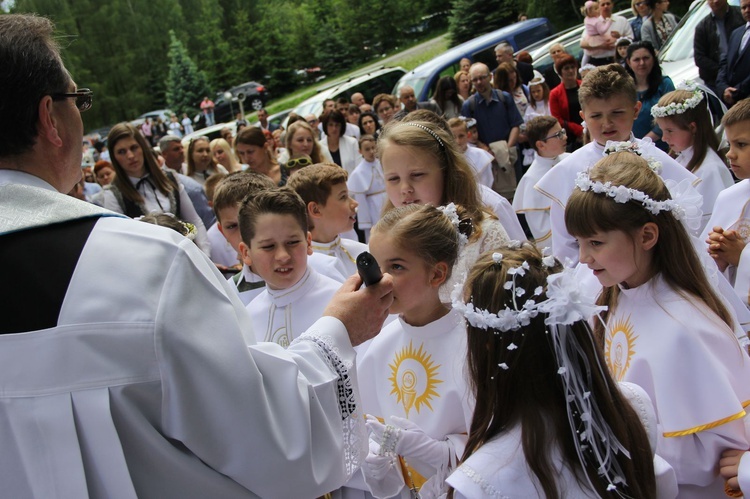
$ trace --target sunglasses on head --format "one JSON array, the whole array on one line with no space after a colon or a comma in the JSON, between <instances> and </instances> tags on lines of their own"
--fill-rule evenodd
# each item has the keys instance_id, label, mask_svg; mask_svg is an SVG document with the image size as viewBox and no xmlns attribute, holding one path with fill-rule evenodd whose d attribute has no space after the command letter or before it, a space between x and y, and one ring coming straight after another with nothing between
<instances>
[{"instance_id":1,"label":"sunglasses on head","mask_svg":"<svg viewBox=\"0 0 750 499\"><path fill-rule=\"evenodd\" d=\"M285 167L289 170L296 168L301 168L309 166L313 164L311 159L303 156L303 157L289 159L286 164Z\"/></svg>"},{"instance_id":2,"label":"sunglasses on head","mask_svg":"<svg viewBox=\"0 0 750 499\"><path fill-rule=\"evenodd\" d=\"M68 98L75 98L75 104L79 111L80 112L84 112L91 108L92 105L93 93L89 88L82 88L72 93L56 93L50 95L53 100L62 100Z\"/></svg>"}]
</instances>

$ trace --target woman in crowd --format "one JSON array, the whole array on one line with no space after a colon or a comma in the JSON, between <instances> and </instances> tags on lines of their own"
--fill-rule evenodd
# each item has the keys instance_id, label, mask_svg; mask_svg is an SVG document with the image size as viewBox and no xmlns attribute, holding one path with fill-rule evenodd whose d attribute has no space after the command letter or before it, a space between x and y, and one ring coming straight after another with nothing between
<instances>
[{"instance_id":1,"label":"woman in crowd","mask_svg":"<svg viewBox=\"0 0 750 499\"><path fill-rule=\"evenodd\" d=\"M447 120L459 116L463 100L458 93L458 89L455 79L449 76L444 76L439 79L436 87L436 91L431 101L437 105L442 112L442 116Z\"/></svg>"},{"instance_id":2,"label":"woman in crowd","mask_svg":"<svg viewBox=\"0 0 750 499\"><path fill-rule=\"evenodd\" d=\"M642 104L640 112L633 125L633 133L637 139L647 137L654 141L659 148L666 151L669 147L661 140L662 130L654 123L651 114L651 109L663 95L676 89L670 77L663 75L659 64L654 46L648 41L645 40L631 44L628 48L626 59L627 70L635 80L638 99Z\"/></svg>"},{"instance_id":3,"label":"woman in crowd","mask_svg":"<svg viewBox=\"0 0 750 499\"><path fill-rule=\"evenodd\" d=\"M390 122L394 114L398 111L399 107L397 98L395 96L388 94L378 94L373 101L373 107L379 118L383 127L389 122Z\"/></svg>"},{"instance_id":4,"label":"woman in crowd","mask_svg":"<svg viewBox=\"0 0 750 499\"><path fill-rule=\"evenodd\" d=\"M226 169L221 165L215 164L212 156L210 142L208 138L204 136L192 138L189 144L187 152L187 175L197 181L203 186L207 178L216 173L228 173Z\"/></svg>"},{"instance_id":5,"label":"woman in crowd","mask_svg":"<svg viewBox=\"0 0 750 499\"><path fill-rule=\"evenodd\" d=\"M277 161L273 150L275 145L266 139L265 135L261 129L257 127L247 127L240 131L234 141L236 153L242 163L247 164L249 169L253 171L268 176L278 187L286 184L286 177L283 170Z\"/></svg>"},{"instance_id":6,"label":"woman in crowd","mask_svg":"<svg viewBox=\"0 0 750 499\"><path fill-rule=\"evenodd\" d=\"M368 135L372 135L376 138L379 136L381 128L378 117L375 113L371 111L361 113L359 120L360 136Z\"/></svg>"},{"instance_id":7,"label":"woman in crowd","mask_svg":"<svg viewBox=\"0 0 750 499\"><path fill-rule=\"evenodd\" d=\"M211 141L210 146L211 153L216 164L222 166L230 173L242 170L241 164L237 160L228 141L223 138L218 138Z\"/></svg>"},{"instance_id":8,"label":"woman in crowd","mask_svg":"<svg viewBox=\"0 0 750 499\"><path fill-rule=\"evenodd\" d=\"M651 9L648 4L647 0L632 0L631 4L631 8L635 16L630 22L634 37L634 41L641 41L641 29L644 23L651 15Z\"/></svg>"},{"instance_id":9,"label":"woman in crowd","mask_svg":"<svg viewBox=\"0 0 750 499\"><path fill-rule=\"evenodd\" d=\"M196 244L208 255L210 250L205 227L196 211L187 193L176 175L170 171L161 169L151 148L144 136L129 123L120 123L110 130L107 141L110 146L112 164L116 174L109 188L105 190L103 206L110 210L134 218L154 213L171 213L178 218L194 225L197 229Z\"/></svg>"},{"instance_id":10,"label":"woman in crowd","mask_svg":"<svg viewBox=\"0 0 750 499\"><path fill-rule=\"evenodd\" d=\"M114 179L115 175L115 171L111 163L105 160L100 160L95 163L94 168L94 172L96 180L99 185L103 187L109 185Z\"/></svg>"},{"instance_id":11,"label":"woman in crowd","mask_svg":"<svg viewBox=\"0 0 750 499\"><path fill-rule=\"evenodd\" d=\"M324 150L316 138L312 128L305 120L301 119L289 125L285 139L285 144L290 158L294 158L305 155L310 156L314 164L325 162L333 162L328 151Z\"/></svg>"},{"instance_id":12,"label":"woman in crowd","mask_svg":"<svg viewBox=\"0 0 750 499\"><path fill-rule=\"evenodd\" d=\"M578 62L572 55L564 54L557 59L555 66L557 72L561 77L561 83L550 91L549 104L551 115L557 118L567 135L568 139L568 148L571 152L581 146L583 142L583 134L582 119L580 115L581 108L578 98L578 89L581 83L577 76Z\"/></svg>"},{"instance_id":13,"label":"woman in crowd","mask_svg":"<svg viewBox=\"0 0 750 499\"><path fill-rule=\"evenodd\" d=\"M350 175L362 159L359 153L359 147L358 142L355 138L344 135L346 128L346 121L343 115L338 110L333 110L324 116L322 120L324 131L326 135L325 141L321 145L323 150L328 152L334 163L343 167Z\"/></svg>"},{"instance_id":14,"label":"woman in crowd","mask_svg":"<svg viewBox=\"0 0 750 499\"><path fill-rule=\"evenodd\" d=\"M521 116L524 116L528 103L528 88L522 82L521 75L516 66L508 62L506 62L499 65L494 73L493 84L495 88L507 92L513 96L514 102Z\"/></svg>"},{"instance_id":15,"label":"woman in crowd","mask_svg":"<svg viewBox=\"0 0 750 499\"><path fill-rule=\"evenodd\" d=\"M651 17L643 21L641 29L641 40L651 42L657 52L659 51L675 28L679 20L673 14L666 12L669 6L669 0L645 0L651 12Z\"/></svg>"},{"instance_id":16,"label":"woman in crowd","mask_svg":"<svg viewBox=\"0 0 750 499\"><path fill-rule=\"evenodd\" d=\"M465 71L460 71L455 74L454 79L457 85L458 91L458 95L464 100L468 99L472 92L472 87L469 73Z\"/></svg>"}]
</instances>

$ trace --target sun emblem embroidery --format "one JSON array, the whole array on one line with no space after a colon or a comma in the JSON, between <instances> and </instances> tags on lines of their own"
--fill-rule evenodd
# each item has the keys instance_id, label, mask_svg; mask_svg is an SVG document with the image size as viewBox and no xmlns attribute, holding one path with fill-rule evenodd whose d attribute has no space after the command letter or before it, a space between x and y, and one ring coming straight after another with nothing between
<instances>
[{"instance_id":1,"label":"sun emblem embroidery","mask_svg":"<svg viewBox=\"0 0 750 499\"><path fill-rule=\"evenodd\" d=\"M432 411L433 409L430 403L433 397L438 398L439 394L434 388L443 381L436 378L440 365L433 362L430 355L423 350L423 343L417 351L410 340L409 346L403 348L396 355L393 363L388 365L391 369L391 376L389 380L392 386L391 394L396 394L398 402L402 404L407 418L411 409L415 408L419 414L420 408L423 404Z\"/></svg>"},{"instance_id":2,"label":"sun emblem embroidery","mask_svg":"<svg viewBox=\"0 0 750 499\"><path fill-rule=\"evenodd\" d=\"M607 332L605 343L605 356L607 364L613 377L617 381L622 381L630 366L632 358L635 353L635 348L637 337L634 332L629 316L626 318L620 319L614 322Z\"/></svg>"},{"instance_id":3,"label":"sun emblem embroidery","mask_svg":"<svg viewBox=\"0 0 750 499\"><path fill-rule=\"evenodd\" d=\"M747 242L750 241L750 220L743 218L741 218L729 227L729 229L736 230L739 234L743 241Z\"/></svg>"}]
</instances>

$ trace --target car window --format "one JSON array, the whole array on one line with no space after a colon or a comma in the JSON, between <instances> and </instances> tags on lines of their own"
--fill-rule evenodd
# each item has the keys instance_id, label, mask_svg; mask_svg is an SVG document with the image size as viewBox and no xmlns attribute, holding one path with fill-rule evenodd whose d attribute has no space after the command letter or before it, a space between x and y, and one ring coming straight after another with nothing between
<instances>
[{"instance_id":1,"label":"car window","mask_svg":"<svg viewBox=\"0 0 750 499\"><path fill-rule=\"evenodd\" d=\"M547 23L543 25L534 27L534 28L518 32L514 37L515 45L517 47L525 47L552 34L550 27Z\"/></svg>"},{"instance_id":2,"label":"car window","mask_svg":"<svg viewBox=\"0 0 750 499\"><path fill-rule=\"evenodd\" d=\"M497 66L497 60L496 62L494 47L501 43L506 42L506 40L496 42L493 46L475 53L472 56L472 61L475 63L480 62L486 64L491 70Z\"/></svg>"},{"instance_id":3,"label":"car window","mask_svg":"<svg viewBox=\"0 0 750 499\"><path fill-rule=\"evenodd\" d=\"M704 3L688 13L682 20L674 32L674 35L668 39L659 54L659 60L662 62L670 62L693 58L693 43L694 33L698 23L710 13L710 9L706 3Z\"/></svg>"}]
</instances>

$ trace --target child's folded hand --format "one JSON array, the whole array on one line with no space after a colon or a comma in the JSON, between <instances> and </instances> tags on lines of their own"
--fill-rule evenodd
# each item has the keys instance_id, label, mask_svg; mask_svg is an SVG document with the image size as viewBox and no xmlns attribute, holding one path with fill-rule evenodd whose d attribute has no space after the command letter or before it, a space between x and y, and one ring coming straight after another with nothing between
<instances>
[{"instance_id":1,"label":"child's folded hand","mask_svg":"<svg viewBox=\"0 0 750 499\"><path fill-rule=\"evenodd\" d=\"M719 464L721 476L725 479L729 487L734 490L740 490L738 479L738 473L740 461L743 455L747 451L732 449L730 449L723 452Z\"/></svg>"}]
</instances>

